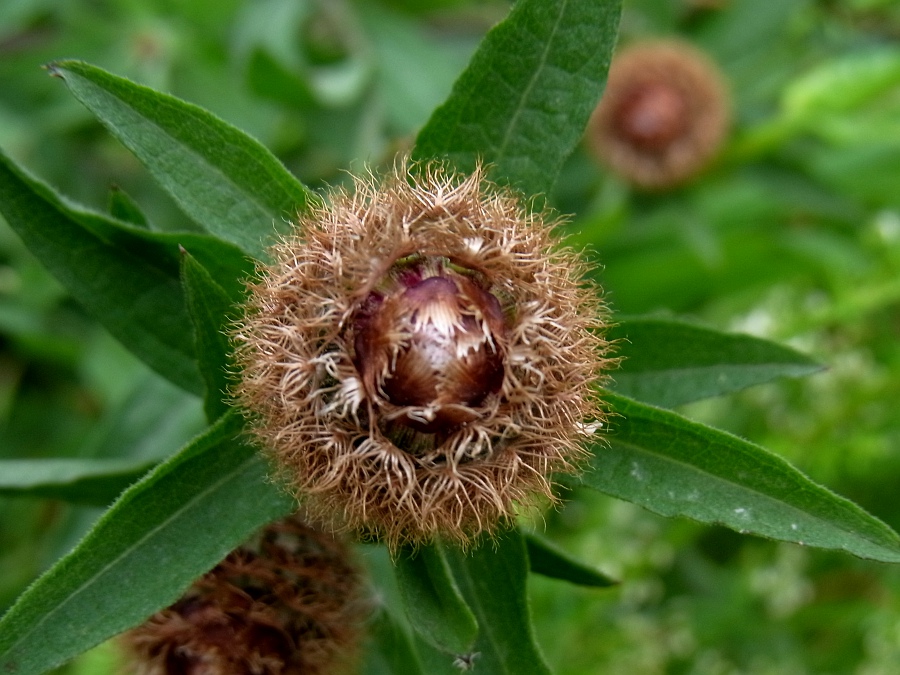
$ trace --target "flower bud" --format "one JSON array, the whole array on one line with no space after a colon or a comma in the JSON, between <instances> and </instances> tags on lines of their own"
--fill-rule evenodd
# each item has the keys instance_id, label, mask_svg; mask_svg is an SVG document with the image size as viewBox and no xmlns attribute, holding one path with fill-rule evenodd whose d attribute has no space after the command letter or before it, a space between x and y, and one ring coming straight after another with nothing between
<instances>
[{"instance_id":1,"label":"flower bud","mask_svg":"<svg viewBox=\"0 0 900 675\"><path fill-rule=\"evenodd\" d=\"M485 181L481 168L467 178L447 172L439 165L423 165L415 173L398 170L383 179L357 179L353 192L333 194L330 204L301 217L296 233L272 249L273 264L260 270L260 280L252 286L245 316L234 331L241 380L235 394L248 416L252 432L309 510L322 518L384 538L391 547L441 536L464 544L512 517L518 507L551 498L551 473L575 470L585 454L586 429L601 426L605 414L595 391L610 363L603 334L605 308L578 255L557 243L550 231L559 222L542 213L528 213L513 194Z\"/></svg>"},{"instance_id":2,"label":"flower bud","mask_svg":"<svg viewBox=\"0 0 900 675\"><path fill-rule=\"evenodd\" d=\"M673 41L653 41L636 44L625 49L613 59L604 95L589 124L587 135L588 143L601 160L626 179L641 187L649 189L665 189L684 183L705 167L721 145L729 125L729 99L723 77L708 58L690 45Z\"/></svg>"},{"instance_id":3,"label":"flower bud","mask_svg":"<svg viewBox=\"0 0 900 675\"><path fill-rule=\"evenodd\" d=\"M293 517L268 526L255 539L231 553L222 563L193 584L180 600L122 636L132 672L138 675L322 675L336 672L354 660L364 606L361 600L360 574L349 560L349 551L342 544Z\"/></svg>"}]
</instances>

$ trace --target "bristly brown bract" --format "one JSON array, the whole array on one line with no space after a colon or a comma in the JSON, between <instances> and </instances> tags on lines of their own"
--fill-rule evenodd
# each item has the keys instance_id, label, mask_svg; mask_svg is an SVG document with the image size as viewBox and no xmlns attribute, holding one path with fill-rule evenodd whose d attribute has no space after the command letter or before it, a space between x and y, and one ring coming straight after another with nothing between
<instances>
[{"instance_id":1,"label":"bristly brown bract","mask_svg":"<svg viewBox=\"0 0 900 675\"><path fill-rule=\"evenodd\" d=\"M510 521L518 509L552 499L551 474L576 471L586 456L585 446L605 421L604 407L596 392L612 362L603 334L607 313L597 287L585 280L586 267L578 253L561 245L550 232L560 222L545 213L530 213L513 193L486 181L482 168L465 177L434 163L405 166L384 177L357 178L352 191L333 193L329 204L300 217L295 233L272 249L273 264L260 269L260 279L252 286L244 317L234 331L240 382L234 396L248 415L250 429L309 510L323 520L384 540L391 549L439 538L464 545Z\"/></svg>"},{"instance_id":2,"label":"bristly brown bract","mask_svg":"<svg viewBox=\"0 0 900 675\"><path fill-rule=\"evenodd\" d=\"M707 166L723 142L730 122L730 101L724 78L711 60L691 45L676 40L655 40L635 43L614 56L603 96L589 124L586 137L590 147L601 160L630 182L649 190L663 190L685 183Z\"/></svg>"},{"instance_id":3,"label":"bristly brown bract","mask_svg":"<svg viewBox=\"0 0 900 675\"><path fill-rule=\"evenodd\" d=\"M180 600L122 636L128 671L141 675L323 675L348 671L356 658L367 607L362 595L363 586L360 573L351 560L349 549L333 537L309 527L295 516L266 526L254 539L231 553L224 561L193 584Z\"/></svg>"}]
</instances>

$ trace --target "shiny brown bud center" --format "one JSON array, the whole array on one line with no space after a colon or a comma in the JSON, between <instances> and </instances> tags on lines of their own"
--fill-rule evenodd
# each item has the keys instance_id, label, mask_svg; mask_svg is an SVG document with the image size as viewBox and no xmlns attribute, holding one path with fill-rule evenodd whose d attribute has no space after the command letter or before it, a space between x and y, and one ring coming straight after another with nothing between
<instances>
[{"instance_id":1,"label":"shiny brown bud center","mask_svg":"<svg viewBox=\"0 0 900 675\"><path fill-rule=\"evenodd\" d=\"M683 133L687 127L689 114L684 96L676 87L664 82L648 82L635 87L632 93L620 105L615 115L619 133L632 144L647 150L662 150Z\"/></svg>"},{"instance_id":2,"label":"shiny brown bud center","mask_svg":"<svg viewBox=\"0 0 900 675\"><path fill-rule=\"evenodd\" d=\"M506 329L499 300L472 277L440 260L429 260L391 275L384 290L373 291L354 318L356 363L366 389L392 424L400 424L421 433L450 433L479 417L478 409L490 395L499 391L504 376L503 345Z\"/></svg>"}]
</instances>

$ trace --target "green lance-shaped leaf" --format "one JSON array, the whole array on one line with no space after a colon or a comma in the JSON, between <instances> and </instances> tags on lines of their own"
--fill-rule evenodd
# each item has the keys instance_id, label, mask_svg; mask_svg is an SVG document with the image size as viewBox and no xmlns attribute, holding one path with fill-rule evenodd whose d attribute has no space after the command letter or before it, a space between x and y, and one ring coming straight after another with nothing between
<instances>
[{"instance_id":1,"label":"green lance-shaped leaf","mask_svg":"<svg viewBox=\"0 0 900 675\"><path fill-rule=\"evenodd\" d=\"M488 33L444 104L436 110L418 136L414 158L447 157L461 170L470 171L479 159L494 166L493 175L516 186L528 195L550 192L563 162L578 142L602 92L616 36L621 4L618 0L518 0L507 18Z\"/></svg>"},{"instance_id":2,"label":"green lance-shaped leaf","mask_svg":"<svg viewBox=\"0 0 900 675\"><path fill-rule=\"evenodd\" d=\"M52 498L79 504L103 506L110 504L123 490L138 479L155 463L146 459L110 458L58 458L42 459L0 459L0 495Z\"/></svg>"},{"instance_id":3,"label":"green lance-shaped leaf","mask_svg":"<svg viewBox=\"0 0 900 675\"><path fill-rule=\"evenodd\" d=\"M292 511L295 502L266 480L266 467L255 451L237 439L241 431L235 415L228 415L203 435L125 492L77 547L36 581L0 621L0 672L27 675L41 673L141 621L154 612L172 603L188 585L215 565L259 527Z\"/></svg>"},{"instance_id":4,"label":"green lance-shaped leaf","mask_svg":"<svg viewBox=\"0 0 900 675\"><path fill-rule=\"evenodd\" d=\"M478 623L456 585L441 547L435 544L412 551L403 551L395 563L395 571L400 592L411 625L425 639L439 649L455 654L464 653L472 646L478 631Z\"/></svg>"},{"instance_id":5,"label":"green lance-shaped leaf","mask_svg":"<svg viewBox=\"0 0 900 675\"><path fill-rule=\"evenodd\" d=\"M727 334L674 319L647 317L635 317L621 321L609 331L609 339L618 340L617 354L623 357L621 367L613 373L615 391L643 402L666 407L671 407L708 397L730 393L780 377L799 377L821 370L822 366L806 356L792 349L749 335Z\"/></svg>"},{"instance_id":6,"label":"green lance-shaped leaf","mask_svg":"<svg viewBox=\"0 0 900 675\"><path fill-rule=\"evenodd\" d=\"M900 562L900 535L853 503L812 482L783 459L754 444L664 410L645 405L611 393L607 397L614 411L606 443L596 445L589 469L581 478L583 484L666 516L683 516L707 523L721 524L740 532L817 547L843 550L861 557L888 562Z\"/></svg>"},{"instance_id":7,"label":"green lance-shaped leaf","mask_svg":"<svg viewBox=\"0 0 900 675\"><path fill-rule=\"evenodd\" d=\"M615 586L618 582L612 579L593 567L575 559L545 539L533 534L525 534L524 539L528 553L530 570L534 573L584 586L601 588Z\"/></svg>"},{"instance_id":8,"label":"green lance-shaped leaf","mask_svg":"<svg viewBox=\"0 0 900 675\"><path fill-rule=\"evenodd\" d=\"M493 540L487 539L466 554L457 549L446 549L446 556L459 587L477 619L479 631L472 651L477 653L476 671L498 675L549 675L550 671L534 639L527 596L528 557L524 541L518 530L510 530Z\"/></svg>"},{"instance_id":9,"label":"green lance-shaped leaf","mask_svg":"<svg viewBox=\"0 0 900 675\"><path fill-rule=\"evenodd\" d=\"M193 321L198 363L206 388L204 407L208 420L215 420L229 409L227 402L229 383L230 346L226 331L229 324L229 316L234 306L232 300L220 285L216 283L209 272L186 250L183 254L182 276L189 312Z\"/></svg>"},{"instance_id":10,"label":"green lance-shaped leaf","mask_svg":"<svg viewBox=\"0 0 900 675\"><path fill-rule=\"evenodd\" d=\"M83 225L80 213L67 206L44 185L29 176L0 153L0 211L30 250L63 284L78 302L84 306L118 339L154 369L185 389L199 394L202 385L194 359L190 331L190 322L177 279L153 261L112 243Z\"/></svg>"},{"instance_id":11,"label":"green lance-shaped leaf","mask_svg":"<svg viewBox=\"0 0 900 675\"><path fill-rule=\"evenodd\" d=\"M148 169L161 186L171 194L186 214L209 232L235 244L251 255L261 258L274 233L315 197L260 143L201 108L114 75L83 62L66 60L48 65L49 72L63 80L75 97L89 109Z\"/></svg>"},{"instance_id":12,"label":"green lance-shaped leaf","mask_svg":"<svg viewBox=\"0 0 900 675\"><path fill-rule=\"evenodd\" d=\"M193 393L203 393L203 383L196 364L189 316L179 277L180 246L187 248L233 298L244 292L242 280L253 271L253 263L234 245L204 234L155 232L121 222L69 203L0 152L0 211L31 251L86 309L129 349L152 368L177 385Z\"/></svg>"}]
</instances>

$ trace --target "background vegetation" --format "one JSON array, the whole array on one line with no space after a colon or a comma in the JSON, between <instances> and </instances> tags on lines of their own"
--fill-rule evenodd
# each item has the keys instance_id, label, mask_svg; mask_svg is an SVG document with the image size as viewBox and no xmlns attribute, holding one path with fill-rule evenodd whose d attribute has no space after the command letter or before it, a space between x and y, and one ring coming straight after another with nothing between
<instances>
[{"instance_id":1,"label":"background vegetation","mask_svg":"<svg viewBox=\"0 0 900 675\"><path fill-rule=\"evenodd\" d=\"M716 165L678 191L650 195L634 191L579 149L567 162L549 202L574 217L569 227L576 242L590 247L610 302L619 316L663 312L692 317L718 329L749 332L793 345L828 366L825 372L687 405L681 411L770 448L810 475L900 530L900 414L900 115L900 9L891 0L627 0L623 10L619 42L677 34L705 49L727 75L734 98L735 127ZM136 159L59 83L39 70L48 61L73 56L201 105L262 141L309 187L341 182L344 169L391 161L443 100L487 30L510 10L507 2L460 0L357 2L279 0L214 2L17 0L0 5L0 147L63 194L98 210L129 214L132 198L159 230L185 229L185 219ZM538 640L557 673L894 674L900 661L900 573L896 567L663 517L581 488L569 507L546 515L546 534L623 583L613 589L587 589L532 575L530 593ZM81 310L4 225L0 235L0 458L121 457L123 450L151 465L205 427L202 403L149 371ZM36 496L0 496L0 610L8 607L27 584L73 546L102 511L96 507ZM86 655L67 668L72 672L105 672L110 648Z\"/></svg>"}]
</instances>

